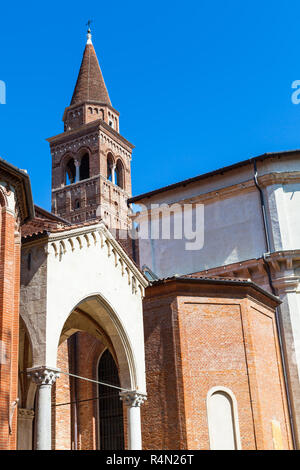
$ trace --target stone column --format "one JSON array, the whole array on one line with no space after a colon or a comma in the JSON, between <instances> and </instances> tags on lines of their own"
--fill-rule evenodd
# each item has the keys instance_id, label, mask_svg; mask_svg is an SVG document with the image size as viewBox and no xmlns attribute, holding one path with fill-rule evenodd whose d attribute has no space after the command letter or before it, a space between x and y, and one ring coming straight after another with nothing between
<instances>
[{"instance_id":1,"label":"stone column","mask_svg":"<svg viewBox=\"0 0 300 470\"><path fill-rule=\"evenodd\" d=\"M38 393L36 416L36 450L51 450L51 393L52 387L59 375L59 369L43 366L31 368L26 370L28 375L38 387L37 393Z\"/></svg>"},{"instance_id":2,"label":"stone column","mask_svg":"<svg viewBox=\"0 0 300 470\"><path fill-rule=\"evenodd\" d=\"M80 160L75 159L74 162L76 170L75 181L76 182L78 182L80 179Z\"/></svg>"},{"instance_id":3,"label":"stone column","mask_svg":"<svg viewBox=\"0 0 300 470\"><path fill-rule=\"evenodd\" d=\"M18 431L17 450L32 450L32 442L34 410L22 408L18 408Z\"/></svg>"},{"instance_id":4,"label":"stone column","mask_svg":"<svg viewBox=\"0 0 300 470\"><path fill-rule=\"evenodd\" d=\"M127 391L125 392L120 392L120 397L124 402L127 407L128 436L128 446L129 450L142 450L142 443L141 424L140 407L143 402L147 399L145 394L142 394L136 391Z\"/></svg>"},{"instance_id":5,"label":"stone column","mask_svg":"<svg viewBox=\"0 0 300 470\"><path fill-rule=\"evenodd\" d=\"M113 184L115 184L115 174L116 166L114 163L111 167L112 181Z\"/></svg>"}]
</instances>

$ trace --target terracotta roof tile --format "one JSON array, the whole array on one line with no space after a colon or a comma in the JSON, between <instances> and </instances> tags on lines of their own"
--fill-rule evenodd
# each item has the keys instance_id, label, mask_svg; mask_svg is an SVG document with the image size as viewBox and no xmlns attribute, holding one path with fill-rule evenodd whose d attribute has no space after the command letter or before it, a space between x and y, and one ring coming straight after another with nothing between
<instances>
[{"instance_id":1,"label":"terracotta roof tile","mask_svg":"<svg viewBox=\"0 0 300 470\"><path fill-rule=\"evenodd\" d=\"M94 48L92 44L87 44L85 48L74 92L72 97L71 104L72 105L88 101L94 101L103 103L111 106L111 102L108 93L104 80Z\"/></svg>"}]
</instances>

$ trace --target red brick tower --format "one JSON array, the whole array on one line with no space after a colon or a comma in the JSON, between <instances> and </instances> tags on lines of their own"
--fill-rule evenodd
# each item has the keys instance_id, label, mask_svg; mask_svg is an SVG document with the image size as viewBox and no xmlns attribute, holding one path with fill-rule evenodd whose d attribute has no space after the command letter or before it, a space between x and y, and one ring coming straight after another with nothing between
<instances>
[{"instance_id":1,"label":"red brick tower","mask_svg":"<svg viewBox=\"0 0 300 470\"><path fill-rule=\"evenodd\" d=\"M66 108L63 116L64 126L64 132L49 139L52 157L52 212L74 223L80 223L98 217L102 217L110 228L127 229L131 225L128 217L127 200L131 195L131 157L133 145L119 134L119 112L112 107L110 99L91 39L90 29L88 30L87 41L77 81L70 105Z\"/></svg>"},{"instance_id":2,"label":"red brick tower","mask_svg":"<svg viewBox=\"0 0 300 470\"><path fill-rule=\"evenodd\" d=\"M19 326L20 282L21 225L34 217L34 210L29 177L25 171L17 168L0 158L0 450L16 450L17 434L17 426L18 404L20 409L18 383Z\"/></svg>"}]
</instances>

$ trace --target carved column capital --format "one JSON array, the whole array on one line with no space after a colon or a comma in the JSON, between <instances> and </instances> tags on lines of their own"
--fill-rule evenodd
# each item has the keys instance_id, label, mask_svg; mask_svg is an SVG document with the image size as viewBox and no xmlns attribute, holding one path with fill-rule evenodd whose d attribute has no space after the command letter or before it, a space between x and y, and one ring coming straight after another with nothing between
<instances>
[{"instance_id":1,"label":"carved column capital","mask_svg":"<svg viewBox=\"0 0 300 470\"><path fill-rule=\"evenodd\" d=\"M22 408L18 408L18 418L25 419L33 420L34 416L34 410L30 409Z\"/></svg>"},{"instance_id":2,"label":"carved column capital","mask_svg":"<svg viewBox=\"0 0 300 470\"><path fill-rule=\"evenodd\" d=\"M39 386L44 385L48 385L52 386L55 382L56 380L59 376L60 370L55 368L43 366L40 366L28 369L27 370L27 375L29 379L30 377L32 381Z\"/></svg>"},{"instance_id":3,"label":"carved column capital","mask_svg":"<svg viewBox=\"0 0 300 470\"><path fill-rule=\"evenodd\" d=\"M120 392L120 399L124 402L126 406L131 407L139 407L143 404L146 399L147 401L147 396L144 394L140 393L136 391L123 391L125 392Z\"/></svg>"}]
</instances>

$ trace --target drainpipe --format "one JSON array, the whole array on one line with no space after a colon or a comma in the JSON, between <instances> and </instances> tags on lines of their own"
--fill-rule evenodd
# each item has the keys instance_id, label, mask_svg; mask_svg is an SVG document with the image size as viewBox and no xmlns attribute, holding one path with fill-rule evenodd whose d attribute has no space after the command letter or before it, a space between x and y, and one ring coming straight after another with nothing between
<instances>
[{"instance_id":1,"label":"drainpipe","mask_svg":"<svg viewBox=\"0 0 300 470\"><path fill-rule=\"evenodd\" d=\"M273 294L277 295L273 282L270 267L266 259L267 254L270 254L271 250L270 236L267 221L265 203L263 191L258 182L257 174L257 170L256 159L253 159L254 173L254 181L255 185L259 192L264 231L266 247L267 252L263 253L262 257L267 274L270 287ZM277 306L275 309L275 317L279 343L280 349L280 353L282 365L284 380L285 389L287 398L288 412L290 421L291 429L292 440L294 449L297 449L295 428L294 423L294 419L292 411L291 399L290 395L288 382L286 361L283 348L282 329L278 308Z\"/></svg>"},{"instance_id":2,"label":"drainpipe","mask_svg":"<svg viewBox=\"0 0 300 470\"><path fill-rule=\"evenodd\" d=\"M263 192L258 182L257 175L257 168L256 161L254 158L253 162L254 166L254 179L255 185L259 191L261 207L263 222L265 239L266 245L266 249L267 253L270 253L270 238L266 214L265 205Z\"/></svg>"}]
</instances>

